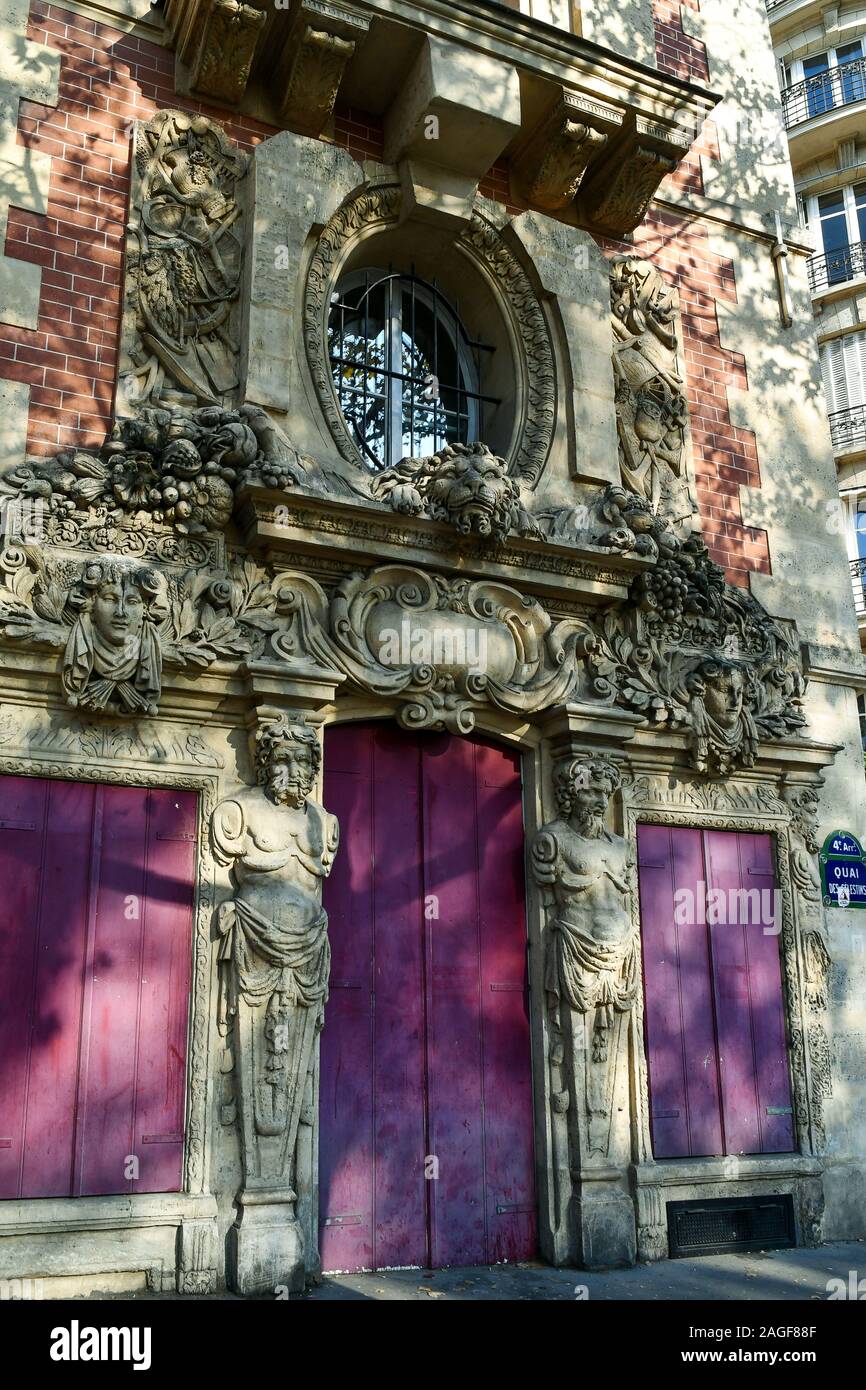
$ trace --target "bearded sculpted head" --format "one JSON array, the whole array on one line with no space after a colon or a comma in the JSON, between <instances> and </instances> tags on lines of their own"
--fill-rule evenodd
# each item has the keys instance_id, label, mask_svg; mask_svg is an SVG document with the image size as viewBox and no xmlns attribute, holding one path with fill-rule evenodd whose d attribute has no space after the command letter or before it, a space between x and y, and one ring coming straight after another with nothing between
<instances>
[{"instance_id":1,"label":"bearded sculpted head","mask_svg":"<svg viewBox=\"0 0 866 1390\"><path fill-rule=\"evenodd\" d=\"M580 757L560 764L554 775L555 792L559 814L580 834L588 838L597 838L603 831L605 814L612 797L621 786L621 776L616 766L605 758Z\"/></svg>"},{"instance_id":2,"label":"bearded sculpted head","mask_svg":"<svg viewBox=\"0 0 866 1390\"><path fill-rule=\"evenodd\" d=\"M321 749L314 729L300 720L291 721L286 715L259 730L256 735L256 765L257 779L267 795L275 804L298 809L305 805L315 786L321 761Z\"/></svg>"},{"instance_id":3,"label":"bearded sculpted head","mask_svg":"<svg viewBox=\"0 0 866 1390\"><path fill-rule=\"evenodd\" d=\"M819 809L819 794L815 787L791 785L783 789L784 801L791 811L793 831L802 839L807 851L812 854L817 854L820 849L817 832Z\"/></svg>"}]
</instances>

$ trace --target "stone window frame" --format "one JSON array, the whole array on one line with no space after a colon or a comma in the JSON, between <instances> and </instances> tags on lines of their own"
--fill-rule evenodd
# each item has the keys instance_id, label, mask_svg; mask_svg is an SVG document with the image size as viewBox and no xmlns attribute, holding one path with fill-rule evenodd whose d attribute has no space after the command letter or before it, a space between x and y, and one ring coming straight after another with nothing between
<instances>
[{"instance_id":1,"label":"stone window frame","mask_svg":"<svg viewBox=\"0 0 866 1390\"><path fill-rule=\"evenodd\" d=\"M511 344L515 373L515 416L507 455L511 473L529 486L535 486L544 469L554 441L558 381L553 331L526 268L488 213L494 210L479 199L468 223L454 238L475 272L482 276L496 300ZM303 332L307 361L320 408L341 456L351 465L369 471L346 426L334 387L327 344L327 328L331 295L344 272L349 258L361 243L380 231L401 226L404 198L401 186L385 178L381 183L357 188L344 202L320 233L307 269L303 306ZM402 225L411 229L411 220Z\"/></svg>"}]
</instances>

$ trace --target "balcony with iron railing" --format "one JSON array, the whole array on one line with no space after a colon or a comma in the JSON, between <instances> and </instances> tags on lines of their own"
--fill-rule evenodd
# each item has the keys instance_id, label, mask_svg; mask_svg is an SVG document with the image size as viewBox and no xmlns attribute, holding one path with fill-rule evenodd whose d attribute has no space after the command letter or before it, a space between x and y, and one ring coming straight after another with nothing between
<instances>
[{"instance_id":1,"label":"balcony with iron railing","mask_svg":"<svg viewBox=\"0 0 866 1390\"><path fill-rule=\"evenodd\" d=\"M866 60L860 59L831 69L784 89L781 94L785 127L789 130L805 122L866 100Z\"/></svg>"},{"instance_id":2,"label":"balcony with iron railing","mask_svg":"<svg viewBox=\"0 0 866 1390\"><path fill-rule=\"evenodd\" d=\"M852 587L856 614L860 620L866 618L866 594L864 594L864 584L866 584L866 559L861 559L850 561L850 568Z\"/></svg>"},{"instance_id":3,"label":"balcony with iron railing","mask_svg":"<svg viewBox=\"0 0 866 1390\"><path fill-rule=\"evenodd\" d=\"M866 403L849 407L829 414L831 441L836 452L846 452L866 448Z\"/></svg>"},{"instance_id":4,"label":"balcony with iron railing","mask_svg":"<svg viewBox=\"0 0 866 1390\"><path fill-rule=\"evenodd\" d=\"M813 295L820 294L866 275L866 243L860 242L841 247L829 253L810 257L808 264L808 277L810 289Z\"/></svg>"}]
</instances>

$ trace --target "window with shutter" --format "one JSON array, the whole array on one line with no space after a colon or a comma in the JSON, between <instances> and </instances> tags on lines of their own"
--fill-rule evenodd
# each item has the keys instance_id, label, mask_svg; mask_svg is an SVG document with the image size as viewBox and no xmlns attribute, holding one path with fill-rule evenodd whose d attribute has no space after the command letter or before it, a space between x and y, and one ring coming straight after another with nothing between
<instances>
[{"instance_id":1,"label":"window with shutter","mask_svg":"<svg viewBox=\"0 0 866 1390\"><path fill-rule=\"evenodd\" d=\"M820 345L820 356L824 386L829 414L866 404L866 333L854 333Z\"/></svg>"},{"instance_id":2,"label":"window with shutter","mask_svg":"<svg viewBox=\"0 0 866 1390\"><path fill-rule=\"evenodd\" d=\"M5 1004L0 1014L0 1198L180 1191L184 1137L185 1067L190 977L196 809L196 794L2 776L0 786L0 986Z\"/></svg>"},{"instance_id":3,"label":"window with shutter","mask_svg":"<svg viewBox=\"0 0 866 1390\"><path fill-rule=\"evenodd\" d=\"M655 1158L784 1152L795 1149L778 934L776 930L771 836L642 825L637 830L652 1141Z\"/></svg>"}]
</instances>

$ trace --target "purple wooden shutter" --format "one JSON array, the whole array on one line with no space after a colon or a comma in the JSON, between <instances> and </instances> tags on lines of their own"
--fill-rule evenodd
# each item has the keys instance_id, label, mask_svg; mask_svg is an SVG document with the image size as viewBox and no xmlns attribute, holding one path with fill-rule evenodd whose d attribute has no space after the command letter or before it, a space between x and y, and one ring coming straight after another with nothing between
<instances>
[{"instance_id":1,"label":"purple wooden shutter","mask_svg":"<svg viewBox=\"0 0 866 1390\"><path fill-rule=\"evenodd\" d=\"M778 937L771 929L775 887L771 838L767 835L642 826L638 828L640 893L653 1150L656 1158L728 1153L788 1152L795 1148ZM685 924L676 924L674 895L678 889L689 889L697 910Z\"/></svg>"},{"instance_id":2,"label":"purple wooden shutter","mask_svg":"<svg viewBox=\"0 0 866 1390\"><path fill-rule=\"evenodd\" d=\"M677 923L675 896L677 889L688 889L697 905L704 873L701 831L642 825L638 827L640 901L653 1152L657 1158L722 1154L723 1150L718 1072L714 1031L707 925L690 911L685 922Z\"/></svg>"},{"instance_id":3,"label":"purple wooden shutter","mask_svg":"<svg viewBox=\"0 0 866 1390\"><path fill-rule=\"evenodd\" d=\"M782 990L779 936L773 928L774 876L770 835L709 831L705 835L708 889L722 890L727 911L723 922L710 924L721 1081L727 1154L787 1152L795 1148Z\"/></svg>"},{"instance_id":4,"label":"purple wooden shutter","mask_svg":"<svg viewBox=\"0 0 866 1390\"><path fill-rule=\"evenodd\" d=\"M489 1262L526 1260L535 1257L537 1237L537 1209L534 1178L533 1109L525 908L524 848L521 775L518 755L504 749L475 742L478 867L478 893L481 951L481 1007L483 1062L482 1076L488 1241L486 1257Z\"/></svg>"},{"instance_id":5,"label":"purple wooden shutter","mask_svg":"<svg viewBox=\"0 0 866 1390\"><path fill-rule=\"evenodd\" d=\"M181 1177L186 1036L190 980L190 936L194 870L195 794L3 777L0 841L0 981L9 1006L0 1013L0 1173L0 1195L30 1197L180 1189ZM141 1164L137 1182L124 1177L124 1158L134 1154Z\"/></svg>"},{"instance_id":6,"label":"purple wooden shutter","mask_svg":"<svg viewBox=\"0 0 866 1390\"><path fill-rule=\"evenodd\" d=\"M181 1182L184 1086L190 971L190 938L196 797L193 793L101 787L96 813L102 822L94 925L88 955L77 1131L76 1190L82 1194L180 1190ZM139 1179L124 1176L127 1156L138 1158Z\"/></svg>"},{"instance_id":7,"label":"purple wooden shutter","mask_svg":"<svg viewBox=\"0 0 866 1390\"><path fill-rule=\"evenodd\" d=\"M0 780L0 972L4 1002L0 1014L0 1197L49 1197L69 1194L72 1177L72 1119L75 1101L94 786L6 776Z\"/></svg>"},{"instance_id":8,"label":"purple wooden shutter","mask_svg":"<svg viewBox=\"0 0 866 1390\"><path fill-rule=\"evenodd\" d=\"M467 740L442 738L424 760L424 892L433 901L437 916L425 923L428 957L427 983L429 1094L429 1151L438 1164L438 1178L430 1184L431 1261L434 1266L482 1264L486 1257L486 1218L481 1072L479 889L477 874L474 749Z\"/></svg>"},{"instance_id":9,"label":"purple wooden shutter","mask_svg":"<svg viewBox=\"0 0 866 1390\"><path fill-rule=\"evenodd\" d=\"M438 1177L428 1184L431 1262L434 1266L532 1258L536 1248L532 1091L528 1015L521 780L517 755L481 741L444 737L426 740L422 758L423 801L424 893L431 910L424 923L427 946L428 1083L429 1153L437 1162Z\"/></svg>"}]
</instances>

